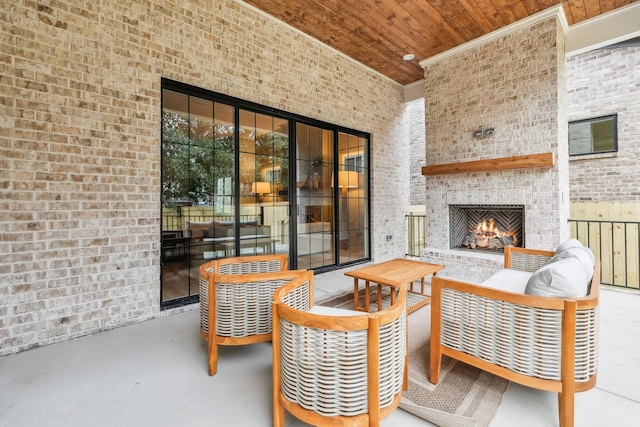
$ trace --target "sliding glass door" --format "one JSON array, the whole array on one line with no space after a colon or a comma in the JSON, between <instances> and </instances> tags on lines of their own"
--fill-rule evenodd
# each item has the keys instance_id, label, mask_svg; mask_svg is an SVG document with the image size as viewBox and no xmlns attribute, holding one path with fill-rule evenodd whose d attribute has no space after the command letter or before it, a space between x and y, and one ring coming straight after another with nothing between
<instances>
[{"instance_id":1,"label":"sliding glass door","mask_svg":"<svg viewBox=\"0 0 640 427\"><path fill-rule=\"evenodd\" d=\"M276 253L288 253L290 268L326 270L369 258L368 135L311 120L175 82L163 80L162 103L161 198L161 308L198 301L199 267L207 261L222 257Z\"/></svg>"},{"instance_id":2,"label":"sliding glass door","mask_svg":"<svg viewBox=\"0 0 640 427\"><path fill-rule=\"evenodd\" d=\"M368 184L369 180L368 155L368 138L344 132L339 132L303 124L296 124L296 208L297 240L296 255L298 268L314 269L336 265L341 265L369 257L369 225Z\"/></svg>"},{"instance_id":3,"label":"sliding glass door","mask_svg":"<svg viewBox=\"0 0 640 427\"><path fill-rule=\"evenodd\" d=\"M370 232L369 225L369 202L368 185L369 181L368 138L341 132L338 135L337 165L338 169L338 209L339 239L339 263L342 264L370 257L368 244Z\"/></svg>"}]
</instances>

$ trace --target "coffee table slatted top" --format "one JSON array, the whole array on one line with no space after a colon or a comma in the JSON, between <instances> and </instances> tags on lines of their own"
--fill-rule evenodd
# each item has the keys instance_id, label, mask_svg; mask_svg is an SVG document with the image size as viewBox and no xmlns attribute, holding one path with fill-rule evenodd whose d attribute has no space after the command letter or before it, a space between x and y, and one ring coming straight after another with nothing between
<instances>
[{"instance_id":1,"label":"coffee table slatted top","mask_svg":"<svg viewBox=\"0 0 640 427\"><path fill-rule=\"evenodd\" d=\"M399 258L345 272L345 276L354 277L354 304L357 310L368 311L375 311L393 304L395 299L395 292L392 291L385 296L382 291L382 285L390 286L392 289L406 283L408 287L408 314L414 311L430 302L430 297L425 291L425 277L438 274L436 273L445 267L439 264L432 264L419 261ZM365 292L364 305L360 305L359 280L365 280ZM373 301L370 286L370 282L377 285L377 294ZM414 290L414 283L420 279L420 290Z\"/></svg>"},{"instance_id":2,"label":"coffee table slatted top","mask_svg":"<svg viewBox=\"0 0 640 427\"><path fill-rule=\"evenodd\" d=\"M345 275L359 279L391 286L398 286L404 283L409 284L414 281L436 273L445 267L443 265L426 263L421 261L398 258L357 269L345 272Z\"/></svg>"}]
</instances>

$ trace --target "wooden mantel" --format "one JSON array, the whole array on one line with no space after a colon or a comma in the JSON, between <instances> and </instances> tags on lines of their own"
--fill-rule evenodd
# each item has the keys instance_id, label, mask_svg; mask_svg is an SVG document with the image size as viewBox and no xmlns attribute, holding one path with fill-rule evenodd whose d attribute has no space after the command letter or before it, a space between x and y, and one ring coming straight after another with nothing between
<instances>
[{"instance_id":1,"label":"wooden mantel","mask_svg":"<svg viewBox=\"0 0 640 427\"><path fill-rule=\"evenodd\" d=\"M527 155L507 157L465 162L426 166L422 167L422 175L428 176L489 171L542 167L552 167L555 163L553 152Z\"/></svg>"}]
</instances>

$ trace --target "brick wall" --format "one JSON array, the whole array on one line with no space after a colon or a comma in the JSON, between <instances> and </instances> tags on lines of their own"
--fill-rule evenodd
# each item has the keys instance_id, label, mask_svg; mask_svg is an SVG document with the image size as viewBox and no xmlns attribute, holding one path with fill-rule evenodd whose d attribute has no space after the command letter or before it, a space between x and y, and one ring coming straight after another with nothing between
<instances>
[{"instance_id":1,"label":"brick wall","mask_svg":"<svg viewBox=\"0 0 640 427\"><path fill-rule=\"evenodd\" d=\"M511 33L426 66L426 140L427 164L434 165L548 152L554 152L557 164L553 167L431 176L426 177L427 231L427 249L420 253L425 261L444 263L447 267L442 275L468 280L483 280L482 268L488 265L488 271L495 271L494 263L485 256L478 256L465 252L449 250L449 204L520 204L525 206L526 246L543 249L553 248L570 235L567 224L569 209L568 184L568 150L566 144L566 121L564 113L564 39L562 29L554 16ZM495 128L495 135L475 139L471 133L482 125ZM476 257L475 268L458 260L465 257ZM498 263L502 256L496 256Z\"/></svg>"},{"instance_id":2,"label":"brick wall","mask_svg":"<svg viewBox=\"0 0 640 427\"><path fill-rule=\"evenodd\" d=\"M572 121L614 114L618 113L618 152L614 154L604 154L572 157L570 161L570 194L572 202L640 202L640 170L637 165L640 161L640 85L640 45L614 48L603 48L567 58L568 121Z\"/></svg>"},{"instance_id":3,"label":"brick wall","mask_svg":"<svg viewBox=\"0 0 640 427\"><path fill-rule=\"evenodd\" d=\"M159 316L160 170L160 79L165 77L372 134L372 183L373 258L382 259L404 254L403 223L397 215L408 211L409 190L395 183L408 181L408 170L396 167L409 156L401 87L385 78L281 24L231 0L83 2L62 0L49 5L20 0L4 4L1 21L0 88L3 94L0 104L0 233L0 356ZM392 241L377 237L391 234Z\"/></svg>"},{"instance_id":4,"label":"brick wall","mask_svg":"<svg viewBox=\"0 0 640 427\"><path fill-rule=\"evenodd\" d=\"M410 203L412 206L417 205L424 205L426 196L425 182L425 178L422 174L422 168L426 163L425 140L425 98L420 98L407 103L406 106L410 143L410 157L409 161L410 169Z\"/></svg>"}]
</instances>

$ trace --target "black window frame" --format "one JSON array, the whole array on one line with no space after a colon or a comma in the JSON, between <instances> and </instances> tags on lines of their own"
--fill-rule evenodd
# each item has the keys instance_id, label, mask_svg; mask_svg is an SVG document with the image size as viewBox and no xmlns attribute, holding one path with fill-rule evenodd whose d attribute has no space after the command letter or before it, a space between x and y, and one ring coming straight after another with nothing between
<instances>
[{"instance_id":1,"label":"black window frame","mask_svg":"<svg viewBox=\"0 0 640 427\"><path fill-rule=\"evenodd\" d=\"M568 123L568 139L569 157L575 157L599 154L612 153L618 152L618 113L595 117L572 121ZM613 147L610 149L598 151L593 151L593 135L591 135L591 150L583 153L572 153L571 150L572 146L571 145L572 140L571 135L571 126L574 125L586 123L594 123L599 121L603 121L606 119L612 119L613 125Z\"/></svg>"},{"instance_id":2,"label":"black window frame","mask_svg":"<svg viewBox=\"0 0 640 427\"><path fill-rule=\"evenodd\" d=\"M359 174L366 167L370 172L371 168L372 133L370 133L315 119L253 102L171 79L161 77L161 91L168 90L195 97L232 106L234 107L237 121L239 112L242 109L259 114L264 114L288 120L290 124L290 135L295 135L294 128L297 123L313 126L332 131L334 135L334 153L338 148L338 136L340 132L366 139L367 143L362 165L355 169L360 169ZM364 257L343 262L337 256L334 264L311 269L317 273L331 271L352 265L365 263L371 261L373 229L372 231L372 223L371 174L368 179L365 183L365 197L367 201L367 211L365 228L369 231L364 243L366 248ZM161 258L160 310L164 310L193 303L199 301L199 295L194 294L164 301L162 296L163 282ZM294 222L290 220L290 236L295 235ZM295 239L292 240L290 253L296 253L296 246ZM334 155L334 170L338 170L337 155ZM236 200L240 200L240 194L237 185L235 190ZM340 225L337 221L334 232L337 237ZM296 267L296 261L290 259L289 263L290 267ZM290 160L295 162L295 152L291 151ZM163 141L162 123L160 129L160 141ZM236 182L239 182L239 169L236 169ZM289 179L293 179L294 170L290 169ZM296 205L294 197L292 201L291 212ZM161 94L160 110L162 115L163 102ZM238 163L239 150L236 154L236 163ZM337 211L337 201L334 205L334 211ZM162 235L162 221L160 221L160 230ZM162 202L160 208L162 213Z\"/></svg>"}]
</instances>

